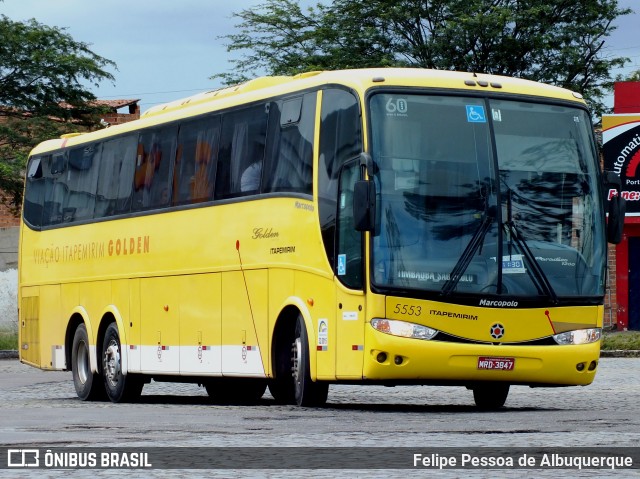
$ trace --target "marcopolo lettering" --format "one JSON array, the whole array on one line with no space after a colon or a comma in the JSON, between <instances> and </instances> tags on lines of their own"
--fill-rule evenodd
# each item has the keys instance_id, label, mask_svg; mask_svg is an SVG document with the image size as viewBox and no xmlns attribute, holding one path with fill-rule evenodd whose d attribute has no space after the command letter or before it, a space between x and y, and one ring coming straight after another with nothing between
<instances>
[{"instance_id":1,"label":"marcopolo lettering","mask_svg":"<svg viewBox=\"0 0 640 479\"><path fill-rule=\"evenodd\" d=\"M518 301L491 300L483 299L482 298L479 302L480 307L481 306L498 307L517 307L518 305Z\"/></svg>"}]
</instances>

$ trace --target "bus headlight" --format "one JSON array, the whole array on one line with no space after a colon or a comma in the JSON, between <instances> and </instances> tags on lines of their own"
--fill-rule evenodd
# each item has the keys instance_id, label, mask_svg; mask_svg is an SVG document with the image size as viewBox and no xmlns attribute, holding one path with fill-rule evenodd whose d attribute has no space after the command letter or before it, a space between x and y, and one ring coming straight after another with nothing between
<instances>
[{"instance_id":1,"label":"bus headlight","mask_svg":"<svg viewBox=\"0 0 640 479\"><path fill-rule=\"evenodd\" d=\"M381 332L392 335L401 337L428 340L432 339L439 331L425 326L403 321L391 320L384 318L375 318L370 321L373 328Z\"/></svg>"},{"instance_id":2,"label":"bus headlight","mask_svg":"<svg viewBox=\"0 0 640 479\"><path fill-rule=\"evenodd\" d=\"M600 340L602 331L601 328L592 328L588 329L585 329L565 332L554 335L553 338L559 345L575 345L592 343Z\"/></svg>"}]
</instances>

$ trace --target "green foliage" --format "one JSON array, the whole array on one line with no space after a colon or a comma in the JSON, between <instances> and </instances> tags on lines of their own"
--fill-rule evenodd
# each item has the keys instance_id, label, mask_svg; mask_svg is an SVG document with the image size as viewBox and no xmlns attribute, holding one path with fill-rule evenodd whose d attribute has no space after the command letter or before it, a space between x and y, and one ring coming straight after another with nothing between
<instances>
[{"instance_id":1,"label":"green foliage","mask_svg":"<svg viewBox=\"0 0 640 479\"><path fill-rule=\"evenodd\" d=\"M565 87L581 93L587 98L595 114L603 112L603 98L612 85L611 70L624 64L629 59L605 55L603 49L606 39L614 29L613 20L631 11L619 8L617 0L447 0L336 0L329 4L320 3L303 11L296 0L268 0L256 9L241 11L234 16L240 20L237 33L226 36L228 52L240 52L233 72L215 75L230 83L242 81L260 71L273 75L292 74L316 70L353 68L377 66L405 66L490 73L521 77Z\"/></svg>"},{"instance_id":2,"label":"green foliage","mask_svg":"<svg viewBox=\"0 0 640 479\"><path fill-rule=\"evenodd\" d=\"M0 351L5 350L18 350L18 334L16 328L6 328L0 327Z\"/></svg>"},{"instance_id":3,"label":"green foliage","mask_svg":"<svg viewBox=\"0 0 640 479\"><path fill-rule=\"evenodd\" d=\"M623 79L622 78L618 81L633 81L635 82L640 81L640 70L637 70L629 75L629 76Z\"/></svg>"},{"instance_id":4,"label":"green foliage","mask_svg":"<svg viewBox=\"0 0 640 479\"><path fill-rule=\"evenodd\" d=\"M0 187L7 196L1 199L16 208L20 206L22 190L22 173L29 150L40 141L95 124L100 109L90 104L96 98L87 88L87 84L97 84L103 80L113 80L113 76L104 68L115 67L114 63L93 53L85 43L76 41L62 29L50 27L33 20L26 22L14 22L2 14L0 18Z\"/></svg>"},{"instance_id":5,"label":"green foliage","mask_svg":"<svg viewBox=\"0 0 640 479\"><path fill-rule=\"evenodd\" d=\"M601 349L606 350L640 350L640 332L633 331L626 331L624 332L617 332L605 333L602 342Z\"/></svg>"}]
</instances>

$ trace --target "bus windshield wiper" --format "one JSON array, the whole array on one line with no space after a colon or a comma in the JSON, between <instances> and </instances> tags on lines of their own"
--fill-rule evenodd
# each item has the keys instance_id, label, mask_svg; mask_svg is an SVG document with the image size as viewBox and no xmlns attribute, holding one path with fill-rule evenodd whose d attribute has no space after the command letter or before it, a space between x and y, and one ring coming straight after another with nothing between
<instances>
[{"instance_id":1,"label":"bus windshield wiper","mask_svg":"<svg viewBox=\"0 0 640 479\"><path fill-rule=\"evenodd\" d=\"M558 298L548 278L535 258L523 236L520 233L512 216L512 199L513 191L507 185L507 221L503 222L509 237L509 254L511 254L511 244L513 240L519 249L525 257L530 266L531 276L538 291L551 299L552 303L557 304Z\"/></svg>"},{"instance_id":2,"label":"bus windshield wiper","mask_svg":"<svg viewBox=\"0 0 640 479\"><path fill-rule=\"evenodd\" d=\"M456 288L462 276L471 262L475 253L479 250L483 243L484 239L490 228L494 220L495 214L495 207L489 207L483 216L482 222L467 245L458 261L450 274L448 279L443 286L440 294L447 296Z\"/></svg>"},{"instance_id":3,"label":"bus windshield wiper","mask_svg":"<svg viewBox=\"0 0 640 479\"><path fill-rule=\"evenodd\" d=\"M557 304L558 302L558 297L546 275L535 258L526 241L522 236L516 226L514 221L510 219L504 223L504 225L510 237L510 241L513 240L526 259L530 266L531 276L539 292L540 292L551 299L552 303Z\"/></svg>"}]
</instances>

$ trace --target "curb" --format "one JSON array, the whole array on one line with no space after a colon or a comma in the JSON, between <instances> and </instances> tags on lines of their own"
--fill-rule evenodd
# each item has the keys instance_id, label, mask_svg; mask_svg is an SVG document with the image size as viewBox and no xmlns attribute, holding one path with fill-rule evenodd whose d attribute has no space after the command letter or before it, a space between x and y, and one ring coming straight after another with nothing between
<instances>
[{"instance_id":1,"label":"curb","mask_svg":"<svg viewBox=\"0 0 640 479\"><path fill-rule=\"evenodd\" d=\"M635 358L640 357L640 350L600 350L600 358Z\"/></svg>"},{"instance_id":2,"label":"curb","mask_svg":"<svg viewBox=\"0 0 640 479\"><path fill-rule=\"evenodd\" d=\"M0 350L0 359L18 359L18 351L16 350Z\"/></svg>"}]
</instances>

